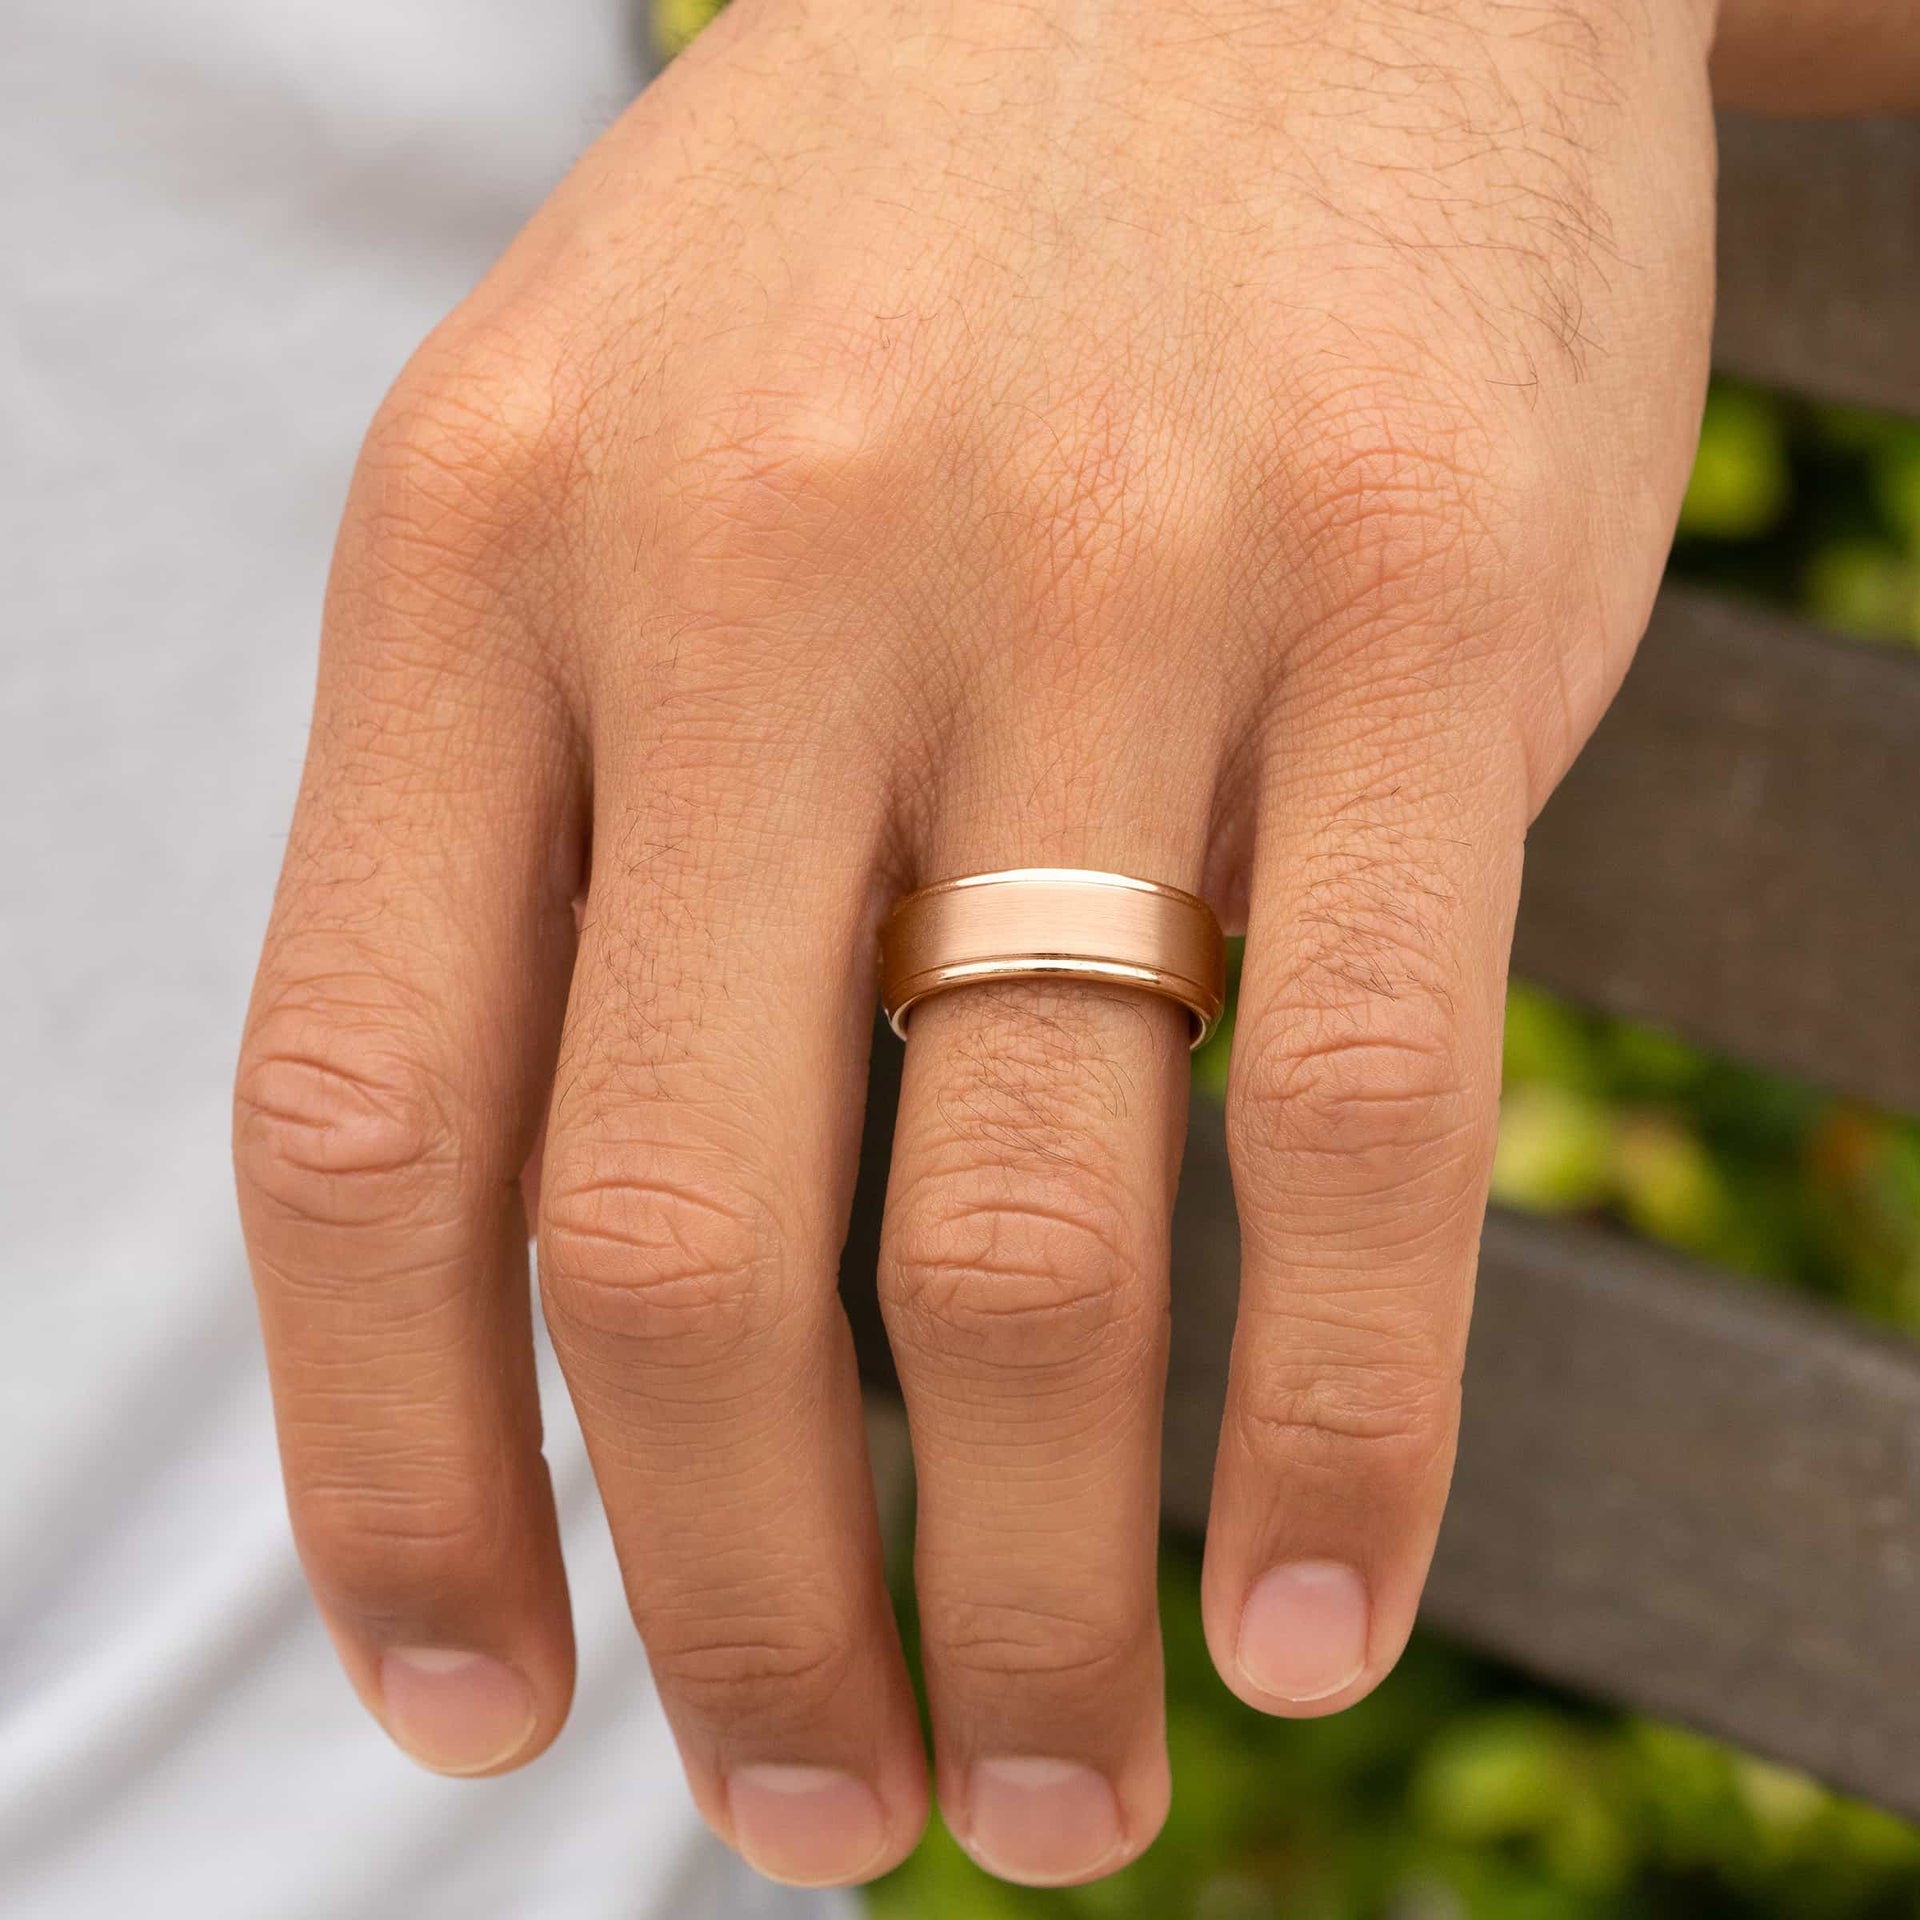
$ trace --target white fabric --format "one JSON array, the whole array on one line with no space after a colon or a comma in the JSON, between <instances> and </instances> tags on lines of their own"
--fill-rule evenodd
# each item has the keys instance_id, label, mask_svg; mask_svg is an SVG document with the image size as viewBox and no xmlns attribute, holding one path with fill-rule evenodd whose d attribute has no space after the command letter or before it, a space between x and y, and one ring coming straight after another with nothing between
<instances>
[{"instance_id":1,"label":"white fabric","mask_svg":"<svg viewBox=\"0 0 1920 1920\"><path fill-rule=\"evenodd\" d=\"M288 1542L225 1158L227 1076L299 762L320 591L333 524L360 429L410 347L463 291L634 84L632 36L623 0L8 0L0 22L0 818L0 1911L11 1920L639 1920L848 1914L848 1899L784 1894L740 1869L698 1827L628 1622L564 1395L549 1392L549 1435L565 1515L583 1659L577 1710L555 1750L521 1776L477 1784L436 1781L395 1755L351 1698L304 1598Z\"/></svg>"}]
</instances>

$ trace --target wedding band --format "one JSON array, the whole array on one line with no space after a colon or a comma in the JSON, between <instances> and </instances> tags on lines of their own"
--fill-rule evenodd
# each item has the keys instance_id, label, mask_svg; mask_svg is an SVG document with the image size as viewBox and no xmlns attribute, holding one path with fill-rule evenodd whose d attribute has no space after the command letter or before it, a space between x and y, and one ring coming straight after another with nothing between
<instances>
[{"instance_id":1,"label":"wedding band","mask_svg":"<svg viewBox=\"0 0 1920 1920\"><path fill-rule=\"evenodd\" d=\"M1109 872L1059 868L1028 868L962 876L922 888L898 900L880 931L881 1003L893 1031L904 1039L912 1006L945 989L984 981L1079 980L1128 986L1173 999L1187 1009L1193 1021L1193 1047L1201 1045L1221 1015L1225 996L1224 940L1218 919L1206 902L1180 889Z\"/></svg>"}]
</instances>

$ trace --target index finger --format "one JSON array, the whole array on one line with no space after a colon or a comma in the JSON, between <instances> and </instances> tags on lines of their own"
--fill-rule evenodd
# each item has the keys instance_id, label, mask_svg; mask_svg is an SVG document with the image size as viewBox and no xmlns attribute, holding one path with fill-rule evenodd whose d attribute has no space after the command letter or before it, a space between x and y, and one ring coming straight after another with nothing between
<instances>
[{"instance_id":1,"label":"index finger","mask_svg":"<svg viewBox=\"0 0 1920 1920\"><path fill-rule=\"evenodd\" d=\"M443 450L377 444L356 481L330 595L310 756L244 1040L235 1100L235 1154L242 1213L266 1339L292 1522L311 1585L357 1691L402 1747L436 1770L473 1774L516 1763L549 1741L565 1716L572 1675L571 1635L534 1380L524 1217L516 1190L550 1065L569 966L581 799L567 716L536 675L510 670L520 636L462 567L448 519L473 510Z\"/></svg>"}]
</instances>

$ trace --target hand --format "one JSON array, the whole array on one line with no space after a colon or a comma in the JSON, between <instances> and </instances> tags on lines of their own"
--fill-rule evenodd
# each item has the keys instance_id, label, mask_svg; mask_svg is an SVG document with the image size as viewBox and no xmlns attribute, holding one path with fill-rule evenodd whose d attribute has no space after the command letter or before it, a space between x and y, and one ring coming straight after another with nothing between
<instances>
[{"instance_id":1,"label":"hand","mask_svg":"<svg viewBox=\"0 0 1920 1920\"><path fill-rule=\"evenodd\" d=\"M540 1281L661 1693L707 1818L770 1874L819 1882L871 1876L908 1851L926 1814L921 1743L882 1582L849 1340L835 1296L874 996L874 929L901 890L946 874L1031 863L1113 868L1203 891L1249 938L1228 1113L1244 1239L1242 1305L1207 1553L1208 1633L1227 1684L1271 1713L1328 1713L1376 1685L1407 1636L1443 1504L1494 1115L1504 967L1527 823L1600 714L1645 624L1686 473L1706 366L1712 165L1704 7L1689 0L1127 0L1065 9L1001 0L743 0L592 152L402 378L370 432L340 537L310 760L244 1050L236 1138L297 1534L315 1591L365 1703L429 1765L486 1773L538 1752L566 1713L572 1653L534 1393L517 1178L546 1119ZM914 1014L880 1276L919 1460L918 1586L943 1809L989 1868L1040 1883L1095 1877L1147 1845L1168 1799L1153 1581L1168 1221L1188 1076L1182 1012L1124 991L977 986Z\"/></svg>"}]
</instances>

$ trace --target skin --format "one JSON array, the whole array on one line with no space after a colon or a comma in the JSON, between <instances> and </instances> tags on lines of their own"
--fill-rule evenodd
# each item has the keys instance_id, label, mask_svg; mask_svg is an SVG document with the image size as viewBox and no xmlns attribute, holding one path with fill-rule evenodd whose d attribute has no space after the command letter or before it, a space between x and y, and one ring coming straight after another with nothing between
<instances>
[{"instance_id":1,"label":"skin","mask_svg":"<svg viewBox=\"0 0 1920 1920\"><path fill-rule=\"evenodd\" d=\"M1711 294L1710 7L1688 0L741 0L591 152L403 375L370 431L339 539L310 757L243 1050L235 1142L297 1538L319 1603L364 1702L426 1764L475 1774L524 1763L559 1731L573 1676L566 1599L535 1401L520 1177L544 1134L539 1281L661 1694L706 1818L767 1873L817 1884L870 1878L911 1850L928 1810L922 1744L884 1591L850 1344L833 1289L863 1097L878 919L902 890L951 873L1029 863L1117 868L1202 891L1249 944L1227 1115L1245 1247L1242 1300L1206 1557L1207 1630L1226 1684L1265 1712L1334 1712L1378 1684L1408 1635L1445 1497L1494 1114L1504 969L1527 825L1601 714L1641 635L1684 486L1705 377ZM941 1807L984 1865L1036 1884L1096 1878L1149 1843L1168 1803L1153 1576L1168 1217L1186 1096L1185 1015L1165 1002L1096 988L972 987L914 1015L880 1274L919 1464L918 1580ZM1785 92L1794 51L1774 24L1725 56L1752 98Z\"/></svg>"}]
</instances>

